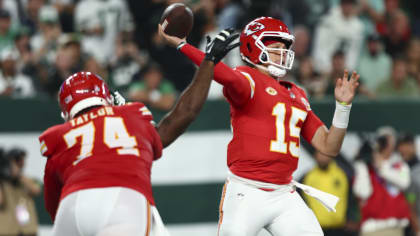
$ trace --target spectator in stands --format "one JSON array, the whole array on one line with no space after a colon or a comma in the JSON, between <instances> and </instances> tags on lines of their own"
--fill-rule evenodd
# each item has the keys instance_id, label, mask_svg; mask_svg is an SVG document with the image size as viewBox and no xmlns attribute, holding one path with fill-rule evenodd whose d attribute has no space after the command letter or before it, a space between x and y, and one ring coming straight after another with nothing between
<instances>
[{"instance_id":1,"label":"spectator in stands","mask_svg":"<svg viewBox=\"0 0 420 236\"><path fill-rule=\"evenodd\" d=\"M108 75L108 70L97 61L96 61L94 57L88 57L84 64L83 71L88 71L100 76L103 80L107 81L109 76Z\"/></svg>"},{"instance_id":2,"label":"spectator in stands","mask_svg":"<svg viewBox=\"0 0 420 236\"><path fill-rule=\"evenodd\" d=\"M332 71L331 59L334 53L338 50L343 50L345 57L345 67L351 70L355 69L357 65L357 62L363 41L363 33L364 31L362 21L356 16L356 0L341 0L339 6L332 8L328 15L322 17L319 24L317 25L314 40L313 56L315 68L317 72L328 73Z\"/></svg>"},{"instance_id":3,"label":"spectator in stands","mask_svg":"<svg viewBox=\"0 0 420 236\"><path fill-rule=\"evenodd\" d=\"M374 97L378 85L389 78L391 73L391 69L392 61L389 55L384 52L379 35L375 34L370 34L367 39L367 49L361 56L358 67L358 71L361 77L360 77L362 88L367 90L363 93L370 97Z\"/></svg>"},{"instance_id":4,"label":"spectator in stands","mask_svg":"<svg viewBox=\"0 0 420 236\"><path fill-rule=\"evenodd\" d=\"M201 35L202 36L198 46L198 49L205 50L206 42L206 37L203 37L208 35L212 38L216 36L221 30L227 28L219 28L218 23L217 12L218 8L218 2L211 0L205 0L199 2L202 3L196 6L196 11L201 14L202 14L205 19L205 23L203 25ZM240 55L239 50L234 50L228 54L223 60L224 63L232 67L241 65L243 64ZM235 42L239 42L238 38ZM213 83L212 86L213 88Z\"/></svg>"},{"instance_id":5,"label":"spectator in stands","mask_svg":"<svg viewBox=\"0 0 420 236\"><path fill-rule=\"evenodd\" d=\"M404 53L406 49L410 39L410 29L409 20L406 14L401 10L396 10L390 17L389 27L389 31L385 35L384 39L385 49L387 53L393 57L397 56L402 53ZM387 0L390 1L396 1L394 0Z\"/></svg>"},{"instance_id":6,"label":"spectator in stands","mask_svg":"<svg viewBox=\"0 0 420 236\"><path fill-rule=\"evenodd\" d=\"M310 35L308 29L303 25L299 25L294 28L294 32L295 40L293 46L295 54L294 63L294 65L292 69L291 68L291 72L296 78L299 69L301 60L306 59L309 55L310 39Z\"/></svg>"},{"instance_id":7,"label":"spectator in stands","mask_svg":"<svg viewBox=\"0 0 420 236\"><path fill-rule=\"evenodd\" d=\"M53 98L55 98L59 88L62 82L68 77L76 72L81 70L80 66L85 66L80 64L81 57L80 54L80 46L78 47L72 43L65 43L59 47L54 65L49 68L47 78L43 79L42 83L43 83L43 90Z\"/></svg>"},{"instance_id":8,"label":"spectator in stands","mask_svg":"<svg viewBox=\"0 0 420 236\"><path fill-rule=\"evenodd\" d=\"M378 97L419 97L419 91L417 87L414 79L408 76L407 67L407 61L403 58L395 58L393 61L392 70L390 78L378 85L376 92Z\"/></svg>"},{"instance_id":9,"label":"spectator in stands","mask_svg":"<svg viewBox=\"0 0 420 236\"><path fill-rule=\"evenodd\" d=\"M394 57L400 54L405 51L406 45L409 39L410 35L410 28L407 17L405 15L401 10L399 4L400 0L384 0L385 6L385 10L376 9L367 4L367 0L362 0L362 9L367 12L376 25L376 29L379 34L384 37L385 49L388 54Z\"/></svg>"},{"instance_id":10,"label":"spectator in stands","mask_svg":"<svg viewBox=\"0 0 420 236\"><path fill-rule=\"evenodd\" d=\"M398 140L397 146L397 150L405 162L409 165L410 169L412 169L416 167L420 167L420 162L417 156L416 151L414 136L412 134L406 133L402 133L404 134L401 134Z\"/></svg>"},{"instance_id":11,"label":"spectator in stands","mask_svg":"<svg viewBox=\"0 0 420 236\"><path fill-rule=\"evenodd\" d=\"M151 107L156 108L162 110L169 110L173 105L176 99L176 91L173 85L168 80L164 79L164 76L159 66L155 63L151 63L144 69L142 73L143 75L141 80L133 83L129 88L129 99L134 101L138 101L142 102Z\"/></svg>"},{"instance_id":12,"label":"spectator in stands","mask_svg":"<svg viewBox=\"0 0 420 236\"><path fill-rule=\"evenodd\" d=\"M0 10L0 52L4 50L6 48L13 47L14 39L17 33L17 29L13 28L11 22L11 18L10 14L7 10L1 9Z\"/></svg>"},{"instance_id":13,"label":"spectator in stands","mask_svg":"<svg viewBox=\"0 0 420 236\"><path fill-rule=\"evenodd\" d=\"M73 57L77 58L76 59L76 63L73 69L79 71L83 69L85 63L86 63L87 59L91 57L91 56L83 52L82 49L79 35L75 33L68 33L66 34L61 34L58 40L59 49L60 48L69 49L72 53Z\"/></svg>"},{"instance_id":14,"label":"spectator in stands","mask_svg":"<svg viewBox=\"0 0 420 236\"><path fill-rule=\"evenodd\" d=\"M314 71L312 61L310 57L301 58L297 72L294 76L294 80L300 85L304 88L308 96L313 99L316 98L321 98L324 96L324 92L328 81L324 78Z\"/></svg>"},{"instance_id":15,"label":"spectator in stands","mask_svg":"<svg viewBox=\"0 0 420 236\"><path fill-rule=\"evenodd\" d=\"M28 75L33 75L34 73L27 68L34 66L34 58L31 46L30 45L30 38L29 33L27 29L22 28L15 38L14 43L18 53L19 57L17 64L18 71L22 72Z\"/></svg>"},{"instance_id":16,"label":"spectator in stands","mask_svg":"<svg viewBox=\"0 0 420 236\"><path fill-rule=\"evenodd\" d=\"M15 98L26 98L34 96L35 92L33 84L31 79L27 76L21 73L17 69L17 65L18 53L16 49L8 48L0 51L0 70L1 68L0 77L0 96L7 96Z\"/></svg>"},{"instance_id":17,"label":"spectator in stands","mask_svg":"<svg viewBox=\"0 0 420 236\"><path fill-rule=\"evenodd\" d=\"M225 0L223 4L223 6L219 6L220 12L219 16L218 17L218 26L220 29L233 28L239 28L239 23L238 21L240 17L244 14L244 6L240 3L243 1L239 0Z\"/></svg>"},{"instance_id":18,"label":"spectator in stands","mask_svg":"<svg viewBox=\"0 0 420 236\"><path fill-rule=\"evenodd\" d=\"M133 21L132 16L128 8L127 0L107 0L106 3L106 28L105 41L107 48L109 48L111 55L115 51L115 47L117 39L123 34L127 34L132 35L135 28L134 22Z\"/></svg>"},{"instance_id":19,"label":"spectator in stands","mask_svg":"<svg viewBox=\"0 0 420 236\"><path fill-rule=\"evenodd\" d=\"M410 77L417 78L420 74L420 39L418 38L412 38L410 41L406 51L407 61L407 70Z\"/></svg>"},{"instance_id":20,"label":"spectator in stands","mask_svg":"<svg viewBox=\"0 0 420 236\"><path fill-rule=\"evenodd\" d=\"M105 19L106 5L105 1L96 0L92 0L88 1L84 0L77 3L74 14L75 26L76 31L82 35L81 42L82 46L82 50L90 54L102 63L106 63L107 59L111 56L112 52L109 48L106 47L105 39L106 23Z\"/></svg>"},{"instance_id":21,"label":"spectator in stands","mask_svg":"<svg viewBox=\"0 0 420 236\"><path fill-rule=\"evenodd\" d=\"M0 235L17 236L36 236L37 234L38 222L37 215L33 199L32 198L40 194L41 190L40 185L35 181L23 175L24 161L27 153L22 149L18 148L14 148L7 153L0 156L0 223Z\"/></svg>"},{"instance_id":22,"label":"spectator in stands","mask_svg":"<svg viewBox=\"0 0 420 236\"><path fill-rule=\"evenodd\" d=\"M377 33L376 21L375 20L372 16L374 16L371 14L379 15L383 15L385 12L385 4L384 0L359 0L359 8L360 18L364 24L365 30L365 35L369 35Z\"/></svg>"},{"instance_id":23,"label":"spectator in stands","mask_svg":"<svg viewBox=\"0 0 420 236\"><path fill-rule=\"evenodd\" d=\"M152 34L152 45L148 48L150 55L149 53L151 59L159 64L163 70L164 74L172 76L169 78L175 87L178 91L182 91L188 85L189 81L184 79L188 77L192 78L195 70L194 66L191 63L186 57L180 54L176 48L167 45L159 35L157 31Z\"/></svg>"},{"instance_id":24,"label":"spectator in stands","mask_svg":"<svg viewBox=\"0 0 420 236\"><path fill-rule=\"evenodd\" d=\"M63 32L69 33L70 32L74 32L73 21L74 23L73 16L74 12L75 4L78 1L72 0L49 0L50 4L54 6L56 8L59 13L60 24L61 24Z\"/></svg>"},{"instance_id":25,"label":"spectator in stands","mask_svg":"<svg viewBox=\"0 0 420 236\"><path fill-rule=\"evenodd\" d=\"M368 0L360 0L360 9L362 13L366 13L372 21L374 25L374 31L369 31L370 34L374 32L378 32L381 36L385 36L389 30L388 28L389 26L390 16L396 12L399 8L398 0L374 0L376 1Z\"/></svg>"},{"instance_id":26,"label":"spectator in stands","mask_svg":"<svg viewBox=\"0 0 420 236\"><path fill-rule=\"evenodd\" d=\"M38 30L39 26L39 15L40 9L44 6L46 1L44 0L28 0L26 1L19 1L19 3L25 6L21 6L23 9L23 14L19 16L21 20L21 24L29 29L30 35L31 35L35 34Z\"/></svg>"},{"instance_id":27,"label":"spectator in stands","mask_svg":"<svg viewBox=\"0 0 420 236\"><path fill-rule=\"evenodd\" d=\"M325 16L328 12L330 8L330 1L320 0L305 0L306 4L306 5L310 6L308 15L306 17L306 22L312 34L314 29L317 25L318 25L323 16Z\"/></svg>"},{"instance_id":28,"label":"spectator in stands","mask_svg":"<svg viewBox=\"0 0 420 236\"><path fill-rule=\"evenodd\" d=\"M366 157L360 158L355 162L355 178L353 184L353 191L360 201L362 219L361 226L361 236L403 236L404 229L408 224L410 216L410 208L403 192L409 187L410 181L410 169L404 162L397 158L391 158L395 147L395 140L394 131L389 128L379 130L373 148L364 148L364 153L359 153L359 157Z\"/></svg>"},{"instance_id":29,"label":"spectator in stands","mask_svg":"<svg viewBox=\"0 0 420 236\"><path fill-rule=\"evenodd\" d=\"M344 70L345 68L345 60L346 60L344 52L340 50L339 50L333 53L332 60L331 65L332 63L332 68L331 72L324 75L322 76L325 76L325 85L323 93L324 95L328 95L332 96L334 95L334 91L336 80L341 77L340 76Z\"/></svg>"},{"instance_id":30,"label":"spectator in stands","mask_svg":"<svg viewBox=\"0 0 420 236\"><path fill-rule=\"evenodd\" d=\"M303 196L308 205L313 211L317 218L324 232L324 236L341 236L352 235L351 231L346 228L348 221L347 217L351 209L356 207L350 205L351 201L350 176L347 175L342 166L339 165L338 161L346 162L345 158L341 158L336 160L319 152L315 152L314 156L316 161L317 165L304 176L302 183L334 195L341 198L336 207L336 212L328 212L323 205L313 198L307 197L304 193ZM354 173L351 169L350 173Z\"/></svg>"},{"instance_id":31,"label":"spectator in stands","mask_svg":"<svg viewBox=\"0 0 420 236\"><path fill-rule=\"evenodd\" d=\"M406 192L407 199L411 206L412 212L411 225L412 223L412 230L419 232L420 213L420 162L416 153L416 148L413 134L405 133L400 135L397 145L397 150L402 158L408 165L410 169L411 175L411 182L410 186Z\"/></svg>"},{"instance_id":32,"label":"spectator in stands","mask_svg":"<svg viewBox=\"0 0 420 236\"><path fill-rule=\"evenodd\" d=\"M45 65L45 66L49 66L53 64L55 60L56 54L58 47L58 40L62 32L61 27L59 23L58 13L56 9L52 6L43 6L39 11L39 31L30 39L31 47L34 53L34 57L35 63L41 63Z\"/></svg>"},{"instance_id":33,"label":"spectator in stands","mask_svg":"<svg viewBox=\"0 0 420 236\"><path fill-rule=\"evenodd\" d=\"M111 87L117 90L124 95L132 81L134 75L138 73L144 67L147 62L148 58L148 54L143 51L139 49L135 43L128 34L122 34L117 41L115 52L110 64L111 70L110 81L107 82Z\"/></svg>"},{"instance_id":34,"label":"spectator in stands","mask_svg":"<svg viewBox=\"0 0 420 236\"><path fill-rule=\"evenodd\" d=\"M308 17L311 12L312 8L314 8L314 5L316 1L312 0L311 1L305 0L297 0L295 1L276 1L282 3L283 3L285 11L290 13L291 20L294 26L304 26L302 25L308 26L311 24L315 23L315 21L311 22L309 17ZM296 32L294 32L295 38L296 36Z\"/></svg>"},{"instance_id":35,"label":"spectator in stands","mask_svg":"<svg viewBox=\"0 0 420 236\"><path fill-rule=\"evenodd\" d=\"M18 1L14 0L1 0L0 3L0 9L3 9L9 12L11 16L11 19L12 25L20 25L19 13L18 12Z\"/></svg>"},{"instance_id":36,"label":"spectator in stands","mask_svg":"<svg viewBox=\"0 0 420 236\"><path fill-rule=\"evenodd\" d=\"M76 31L82 33L82 45L83 51L85 51L94 57L96 61L103 65L107 64L115 50L115 45L118 35L122 32L130 32L134 30L134 25L132 21L130 12L127 8L125 0L108 0L104 1L100 0L84 0L77 3L75 10L75 25Z\"/></svg>"},{"instance_id":37,"label":"spectator in stands","mask_svg":"<svg viewBox=\"0 0 420 236\"><path fill-rule=\"evenodd\" d=\"M206 37L204 35L209 36L213 39L221 30L226 28L218 28L218 20L216 14L217 8L218 6L217 1L206 0L201 2L195 6L195 11L200 14L205 20L205 24L203 21L202 34L201 40L198 46L200 50L204 51L207 43ZM208 100L224 100L223 90L223 86L216 82L212 81L208 96ZM239 50L232 50L222 61L226 64L232 67L238 66L243 64L240 55ZM239 42L238 38L235 42Z\"/></svg>"}]
</instances>

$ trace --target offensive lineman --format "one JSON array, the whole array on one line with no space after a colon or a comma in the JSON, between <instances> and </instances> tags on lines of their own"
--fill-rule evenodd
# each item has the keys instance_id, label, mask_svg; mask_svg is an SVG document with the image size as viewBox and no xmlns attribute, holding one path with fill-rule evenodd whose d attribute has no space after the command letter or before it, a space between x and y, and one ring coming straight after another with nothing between
<instances>
[{"instance_id":1,"label":"offensive lineman","mask_svg":"<svg viewBox=\"0 0 420 236\"><path fill-rule=\"evenodd\" d=\"M223 191L220 207L218 236L255 236L263 227L274 236L307 235L323 235L322 230L314 215L295 190L295 186L306 187L292 180L292 174L298 166L300 134L319 151L329 156L336 156L341 148L348 124L351 105L358 83L359 76L354 71L349 80L347 70L342 78L337 79L335 90L336 108L332 124L329 130L312 111L304 91L292 83L281 79L292 66L295 53L291 50L294 41L294 37L283 22L269 17L260 17L247 24L240 35L240 49L241 57L250 66L242 66L232 69L220 62L214 71L214 79L223 86L223 93L230 104L233 138L228 146L227 163L230 171ZM204 53L180 39L166 35L160 28L160 32L171 45L175 46L197 65L204 59Z\"/></svg>"},{"instance_id":2,"label":"offensive lineman","mask_svg":"<svg viewBox=\"0 0 420 236\"><path fill-rule=\"evenodd\" d=\"M208 39L206 59L202 62L200 67L188 88L184 91L175 107L166 115L156 127L152 126L153 118L149 110L141 103L114 106L114 101L105 82L97 76L89 72L80 72L73 75L63 82L59 92L59 100L65 123L51 127L40 136L41 153L48 158L45 170L44 185L45 205L54 222L53 236L110 236L121 235L128 236L149 235L152 217L157 228L153 231L161 230L162 235L167 235L154 204L150 179L151 163L162 155L162 148L167 146L183 133L190 123L195 119L206 99L215 65L233 48L239 44L230 45L239 35L231 35L233 30L222 31L212 42Z\"/></svg>"}]
</instances>

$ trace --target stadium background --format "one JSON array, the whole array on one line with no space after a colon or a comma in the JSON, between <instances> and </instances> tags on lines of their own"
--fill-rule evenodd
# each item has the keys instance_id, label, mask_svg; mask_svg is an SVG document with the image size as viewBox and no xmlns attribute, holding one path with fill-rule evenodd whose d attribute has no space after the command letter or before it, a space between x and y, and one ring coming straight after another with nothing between
<instances>
[{"instance_id":1,"label":"stadium background","mask_svg":"<svg viewBox=\"0 0 420 236\"><path fill-rule=\"evenodd\" d=\"M28 153L24 174L42 182L43 170L46 161L39 153L39 146L37 138L46 128L62 122L55 97L57 87L53 82L72 70L60 71L59 58L61 47L67 43L69 37L78 42L89 57L83 59L85 64L78 68L91 70L99 74L114 87L130 97L130 84L141 80L141 76L136 73L144 69L151 60L158 64L167 79L171 81L177 94L185 87L193 76L194 67L174 50L157 44L153 36L161 13L167 4L174 2L185 2L191 6L196 14L195 27L188 41L195 45L199 45L203 35L212 34L222 28L222 21L236 15L223 10L234 9L236 5L246 13L229 22L240 29L247 20L259 15L271 15L282 19L292 26L305 25L308 29L310 38L314 37L316 26L322 24L320 19L332 9L340 6L340 0L260 1L219 0L165 1L82 0L78 1L64 0L47 1L35 0L20 1L22 9L31 12L28 7L38 1L40 11L45 5L57 9L61 31L57 38L57 46L51 60L39 61L40 64L45 63L29 73L23 69L19 71L32 81L32 92L26 94L19 91L12 93L0 93L0 146L6 149L17 146L24 148ZM164 150L163 158L155 163L152 172L152 180L157 206L172 235L215 235L219 200L227 170L226 165L226 147L231 137L229 122L229 108L215 86L209 99L199 117L184 135L168 148ZM363 137L371 135L381 126L391 126L399 132L409 132L415 134L417 150L420 150L420 127L418 123L420 116L420 101L417 94L407 96L388 94L389 96L372 95L362 91L354 103L350 120L349 133L346 137L341 153L349 161L353 160L361 144ZM141 58L138 68L120 66L111 62L115 53L111 51L100 56L84 48L84 43L99 44L91 50L99 50L109 42L88 38L87 29L77 24L75 13L83 2L91 2L91 6L98 7L93 2L116 7L105 10L131 16L125 23L112 29L115 33L113 43L114 49L134 43ZM311 99L312 108L326 124L330 126L334 107L334 98L325 91L322 95L315 94ZM13 24L21 30L15 35L26 35L30 37L40 34L37 24L41 24L41 12L39 22L34 21L32 26L18 16L13 14L14 1L2 0L0 4L1 9L10 10ZM416 39L418 26L415 6L408 6L414 1L400 1L398 8L409 16L410 36L399 43L406 45L400 53L405 53L410 41ZM311 154L312 150L306 143L302 143L301 156L295 178L299 178L315 164ZM41 194L36 200L40 226L39 236L50 236L51 223L44 208ZM360 57L366 49L367 39L375 30L370 20L361 34L362 42ZM0 57L2 61L14 56L12 48L0 44ZM385 4L390 0L366 1L380 11L385 12ZM156 122L167 112L151 107ZM314 57L315 43L310 42L306 53L307 57ZM303 9L321 8L317 14L309 10L301 15L294 4ZM227 63L233 65L238 64L237 53L227 59ZM38 71L51 67L59 72L45 75ZM19 53L15 60L19 63L25 64L22 51L18 49ZM43 16L53 21L55 15L49 9ZM369 16L360 12L356 17L368 21ZM90 7L88 13L95 19L97 11ZM109 30L106 21L101 27L104 31ZM351 3L358 7L365 1ZM420 80L413 74L410 79L414 81ZM127 39L118 41L120 36ZM396 58L401 55L389 55ZM125 77L119 78L122 73Z\"/></svg>"}]
</instances>

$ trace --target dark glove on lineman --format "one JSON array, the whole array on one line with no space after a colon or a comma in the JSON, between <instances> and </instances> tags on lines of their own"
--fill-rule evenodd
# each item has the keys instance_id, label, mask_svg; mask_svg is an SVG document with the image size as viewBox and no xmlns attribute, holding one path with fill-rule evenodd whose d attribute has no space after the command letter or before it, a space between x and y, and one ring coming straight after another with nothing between
<instances>
[{"instance_id":1,"label":"dark glove on lineman","mask_svg":"<svg viewBox=\"0 0 420 236\"><path fill-rule=\"evenodd\" d=\"M112 105L119 106L126 104L126 100L125 99L118 91L113 91L115 92L111 92L111 96L112 95L114 99L114 104Z\"/></svg>"},{"instance_id":2,"label":"dark glove on lineman","mask_svg":"<svg viewBox=\"0 0 420 236\"><path fill-rule=\"evenodd\" d=\"M228 29L222 30L212 41L209 36L206 37L207 41L206 47L206 51L205 60L213 61L215 65L216 64L231 50L236 47L240 45L240 43L235 43L237 44L230 45L233 41L239 37L238 33L234 34L233 35L234 31L233 27Z\"/></svg>"}]
</instances>

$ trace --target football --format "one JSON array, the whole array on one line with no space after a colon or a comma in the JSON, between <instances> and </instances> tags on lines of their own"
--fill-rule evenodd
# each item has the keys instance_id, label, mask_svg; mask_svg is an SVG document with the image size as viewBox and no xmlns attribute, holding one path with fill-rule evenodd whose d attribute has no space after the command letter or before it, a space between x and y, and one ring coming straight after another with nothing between
<instances>
[{"instance_id":1,"label":"football","mask_svg":"<svg viewBox=\"0 0 420 236\"><path fill-rule=\"evenodd\" d=\"M169 35L174 36L181 38L187 37L191 30L193 25L193 14L190 8L185 5L181 3L175 3L168 6L163 13L160 20L160 24L161 24L165 33Z\"/></svg>"}]
</instances>

